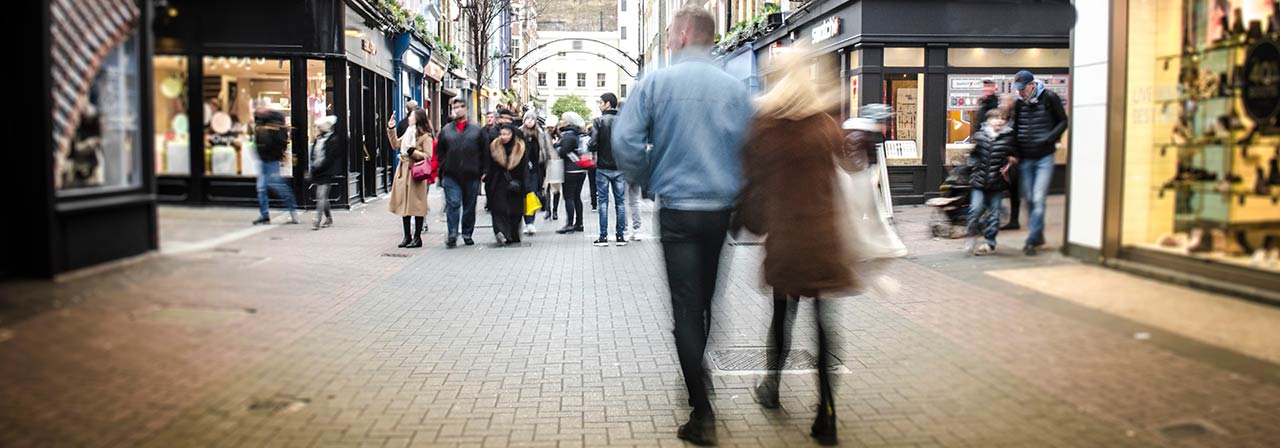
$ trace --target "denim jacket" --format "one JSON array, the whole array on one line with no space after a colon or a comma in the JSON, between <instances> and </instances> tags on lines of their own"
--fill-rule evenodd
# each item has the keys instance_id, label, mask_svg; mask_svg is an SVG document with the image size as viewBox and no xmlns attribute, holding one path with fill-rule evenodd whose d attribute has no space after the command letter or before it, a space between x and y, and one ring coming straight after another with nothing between
<instances>
[{"instance_id":1,"label":"denim jacket","mask_svg":"<svg viewBox=\"0 0 1280 448\"><path fill-rule=\"evenodd\" d=\"M689 48L673 56L674 65L647 75L639 83L614 122L611 140L615 159L629 182L637 182L657 195L660 207L688 211L719 211L733 208L742 185L742 146L753 112L750 98L745 87L714 64L707 48Z\"/></svg>"}]
</instances>

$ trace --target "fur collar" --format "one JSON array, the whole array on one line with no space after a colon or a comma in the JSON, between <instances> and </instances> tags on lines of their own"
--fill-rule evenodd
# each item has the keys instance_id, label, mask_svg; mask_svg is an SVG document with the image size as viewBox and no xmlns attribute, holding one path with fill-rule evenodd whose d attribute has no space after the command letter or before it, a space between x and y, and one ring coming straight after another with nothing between
<instances>
[{"instance_id":1,"label":"fur collar","mask_svg":"<svg viewBox=\"0 0 1280 448\"><path fill-rule=\"evenodd\" d=\"M512 143L512 150L509 158L500 138L495 138L491 145L491 154L494 161L503 166L509 171L516 168L523 159L525 150L524 144L522 140L513 136Z\"/></svg>"}]
</instances>

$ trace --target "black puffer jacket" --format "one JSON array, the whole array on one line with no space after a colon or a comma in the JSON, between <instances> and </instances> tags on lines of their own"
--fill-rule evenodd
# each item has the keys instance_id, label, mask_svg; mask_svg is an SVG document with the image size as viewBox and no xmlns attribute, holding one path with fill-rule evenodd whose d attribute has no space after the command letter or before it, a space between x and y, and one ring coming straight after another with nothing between
<instances>
[{"instance_id":1,"label":"black puffer jacket","mask_svg":"<svg viewBox=\"0 0 1280 448\"><path fill-rule=\"evenodd\" d=\"M440 161L439 171L441 175L456 178L478 178L487 166L489 157L489 144L483 129L468 122L462 131L458 130L456 121L445 125L441 131L436 144L435 155Z\"/></svg>"},{"instance_id":2,"label":"black puffer jacket","mask_svg":"<svg viewBox=\"0 0 1280 448\"><path fill-rule=\"evenodd\" d=\"M1056 150L1056 144L1066 130L1068 121L1062 101L1054 92L1044 89L1038 96L1028 100L1018 99L1016 106L1016 117L1014 125L1017 134L1018 156L1024 159L1034 159L1052 155Z\"/></svg>"},{"instance_id":3,"label":"black puffer jacket","mask_svg":"<svg viewBox=\"0 0 1280 448\"><path fill-rule=\"evenodd\" d=\"M289 136L283 113L275 110L270 110L255 114L255 143L259 159L263 161L282 161L289 142Z\"/></svg>"},{"instance_id":4,"label":"black puffer jacket","mask_svg":"<svg viewBox=\"0 0 1280 448\"><path fill-rule=\"evenodd\" d=\"M576 126L570 125L560 129L561 136L557 148L558 153L564 161L565 173L576 173L585 172L586 170L579 167L574 159L578 154L580 142L580 136L583 131Z\"/></svg>"},{"instance_id":5,"label":"black puffer jacket","mask_svg":"<svg viewBox=\"0 0 1280 448\"><path fill-rule=\"evenodd\" d=\"M981 130L973 135L975 146L970 155L973 168L970 174L970 185L974 188L986 191L1005 191L1009 189L1010 185L1001 170L1009 163L1009 158L1014 155L1016 140L1016 134L1014 130L1007 126L994 135L990 131L990 127L984 124Z\"/></svg>"}]
</instances>

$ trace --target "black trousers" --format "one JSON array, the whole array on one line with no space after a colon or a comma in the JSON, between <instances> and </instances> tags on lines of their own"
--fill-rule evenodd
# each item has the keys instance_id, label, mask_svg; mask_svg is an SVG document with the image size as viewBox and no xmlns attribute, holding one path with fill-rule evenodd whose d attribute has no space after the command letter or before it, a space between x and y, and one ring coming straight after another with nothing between
<instances>
[{"instance_id":1,"label":"black trousers","mask_svg":"<svg viewBox=\"0 0 1280 448\"><path fill-rule=\"evenodd\" d=\"M1008 192L1008 196L1010 201L1010 223L1020 223L1020 210L1023 199L1020 190L1020 170L1018 164L1014 164L1008 172L1010 187Z\"/></svg>"},{"instance_id":2,"label":"black trousers","mask_svg":"<svg viewBox=\"0 0 1280 448\"><path fill-rule=\"evenodd\" d=\"M584 181L587 177L587 172L565 173L565 182L563 186L564 192L565 209L567 218L566 225L570 226L579 227L583 227L583 202L581 195Z\"/></svg>"},{"instance_id":3,"label":"black trousers","mask_svg":"<svg viewBox=\"0 0 1280 448\"><path fill-rule=\"evenodd\" d=\"M588 178L587 178L589 187L591 208L596 210L598 203L598 194L596 181L597 177L597 168L592 168L588 170Z\"/></svg>"},{"instance_id":4,"label":"black trousers","mask_svg":"<svg viewBox=\"0 0 1280 448\"><path fill-rule=\"evenodd\" d=\"M661 239L674 316L674 334L678 355L689 396L689 403L697 414L707 415L712 412L703 363L711 323L712 301L716 291L721 252L730 226L730 211L703 212L662 209L659 214Z\"/></svg>"}]
</instances>

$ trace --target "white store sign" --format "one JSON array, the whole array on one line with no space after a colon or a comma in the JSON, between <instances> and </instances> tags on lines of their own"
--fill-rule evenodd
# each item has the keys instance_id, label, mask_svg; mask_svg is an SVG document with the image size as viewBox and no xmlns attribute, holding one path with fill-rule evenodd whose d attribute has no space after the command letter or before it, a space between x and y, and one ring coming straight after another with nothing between
<instances>
[{"instance_id":1,"label":"white store sign","mask_svg":"<svg viewBox=\"0 0 1280 448\"><path fill-rule=\"evenodd\" d=\"M839 17L831 17L820 22L818 26L811 31L811 40L815 44L829 39L838 36L841 31L840 27L841 21Z\"/></svg>"}]
</instances>

